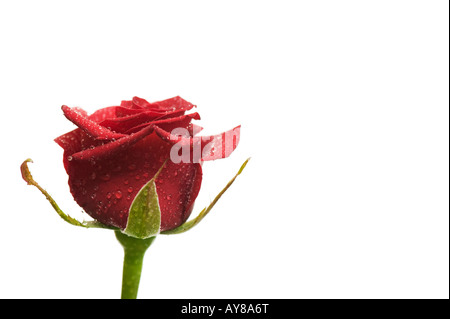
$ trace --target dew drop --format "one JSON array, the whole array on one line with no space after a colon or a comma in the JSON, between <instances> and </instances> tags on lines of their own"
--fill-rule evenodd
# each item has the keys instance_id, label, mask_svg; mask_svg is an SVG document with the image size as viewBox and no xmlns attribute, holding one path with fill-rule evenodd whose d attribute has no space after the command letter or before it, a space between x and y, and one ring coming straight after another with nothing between
<instances>
[{"instance_id":1,"label":"dew drop","mask_svg":"<svg viewBox=\"0 0 450 319\"><path fill-rule=\"evenodd\" d=\"M129 193L132 193L133 191L133 187L129 187L128 190Z\"/></svg>"},{"instance_id":2,"label":"dew drop","mask_svg":"<svg viewBox=\"0 0 450 319\"><path fill-rule=\"evenodd\" d=\"M136 165L134 164L130 164L128 167L129 170L133 170L136 169Z\"/></svg>"},{"instance_id":3,"label":"dew drop","mask_svg":"<svg viewBox=\"0 0 450 319\"><path fill-rule=\"evenodd\" d=\"M95 180L96 178L96 174L97 173L93 172L92 173L90 176L91 180Z\"/></svg>"},{"instance_id":4,"label":"dew drop","mask_svg":"<svg viewBox=\"0 0 450 319\"><path fill-rule=\"evenodd\" d=\"M122 198L122 193L119 189L117 192L116 190L115 197L118 199Z\"/></svg>"},{"instance_id":5,"label":"dew drop","mask_svg":"<svg viewBox=\"0 0 450 319\"><path fill-rule=\"evenodd\" d=\"M128 185L129 183L128 179L127 181L126 179L124 182L125 185Z\"/></svg>"},{"instance_id":6,"label":"dew drop","mask_svg":"<svg viewBox=\"0 0 450 319\"><path fill-rule=\"evenodd\" d=\"M143 175L144 178L148 178L149 176L149 175L146 171Z\"/></svg>"},{"instance_id":7,"label":"dew drop","mask_svg":"<svg viewBox=\"0 0 450 319\"><path fill-rule=\"evenodd\" d=\"M135 178L137 180L139 180L141 178L140 175L136 175Z\"/></svg>"},{"instance_id":8,"label":"dew drop","mask_svg":"<svg viewBox=\"0 0 450 319\"><path fill-rule=\"evenodd\" d=\"M103 181L107 181L110 180L110 175L108 174L104 174L106 175L101 176L101 178Z\"/></svg>"},{"instance_id":9,"label":"dew drop","mask_svg":"<svg viewBox=\"0 0 450 319\"><path fill-rule=\"evenodd\" d=\"M96 197L96 193L92 193L94 194L91 194L90 198L91 196L91 199L95 199Z\"/></svg>"},{"instance_id":10,"label":"dew drop","mask_svg":"<svg viewBox=\"0 0 450 319\"><path fill-rule=\"evenodd\" d=\"M113 196L112 195L110 192L108 192L106 197L109 199Z\"/></svg>"},{"instance_id":11,"label":"dew drop","mask_svg":"<svg viewBox=\"0 0 450 319\"><path fill-rule=\"evenodd\" d=\"M174 172L174 176L177 176L178 175L178 171L177 170Z\"/></svg>"},{"instance_id":12,"label":"dew drop","mask_svg":"<svg viewBox=\"0 0 450 319\"><path fill-rule=\"evenodd\" d=\"M73 157L72 156L68 156L67 159L68 161L72 161Z\"/></svg>"}]
</instances>

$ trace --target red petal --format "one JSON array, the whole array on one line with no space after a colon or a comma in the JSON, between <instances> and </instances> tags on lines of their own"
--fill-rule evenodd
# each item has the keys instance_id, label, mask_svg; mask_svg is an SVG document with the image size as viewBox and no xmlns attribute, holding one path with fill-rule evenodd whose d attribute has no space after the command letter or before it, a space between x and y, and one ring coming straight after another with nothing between
<instances>
[{"instance_id":1,"label":"red petal","mask_svg":"<svg viewBox=\"0 0 450 319\"><path fill-rule=\"evenodd\" d=\"M54 139L55 142L59 145L66 151L72 154L81 150L82 150L81 142L82 136L82 135L86 134L80 129L78 128L74 130L60 136Z\"/></svg>"},{"instance_id":2,"label":"red petal","mask_svg":"<svg viewBox=\"0 0 450 319\"><path fill-rule=\"evenodd\" d=\"M123 117L119 117L114 119L108 119L100 123L100 125L105 127L116 132L129 134L128 130L129 131L133 128L142 124L145 123L144 127L148 125L151 122L156 120L163 119L169 117L178 116L179 112L184 113L184 111L177 111L169 113L164 113L152 111L145 111L139 110L139 113ZM138 130L132 130L132 132L136 132Z\"/></svg>"},{"instance_id":3,"label":"red petal","mask_svg":"<svg viewBox=\"0 0 450 319\"><path fill-rule=\"evenodd\" d=\"M83 109L79 107L73 107L73 111L74 110L79 113L83 116L88 117L88 113Z\"/></svg>"},{"instance_id":4,"label":"red petal","mask_svg":"<svg viewBox=\"0 0 450 319\"><path fill-rule=\"evenodd\" d=\"M214 160L228 157L237 147L239 143L240 137L240 125L229 131L217 135L209 137L212 138L206 148L208 151L202 153L202 160L205 161Z\"/></svg>"},{"instance_id":5,"label":"red petal","mask_svg":"<svg viewBox=\"0 0 450 319\"><path fill-rule=\"evenodd\" d=\"M90 148L77 153L73 154L73 159L78 160L97 160L103 158L107 158L112 156L116 153L120 151L129 147L153 132L154 128L153 126L149 126L138 132L124 137L116 141L101 145L94 148Z\"/></svg>"},{"instance_id":6,"label":"red petal","mask_svg":"<svg viewBox=\"0 0 450 319\"><path fill-rule=\"evenodd\" d=\"M160 101L150 103L144 99L137 97L133 97L133 101L123 101L121 106L124 106L134 108L141 108L153 110L158 111L173 111L180 110L187 111L196 106L178 96L172 98Z\"/></svg>"},{"instance_id":7,"label":"red petal","mask_svg":"<svg viewBox=\"0 0 450 319\"><path fill-rule=\"evenodd\" d=\"M188 218L192 210L194 202L200 190L202 178L202 169L200 164L196 164L184 163L176 164L169 160L164 168L156 180L157 191L160 205L161 215L161 231L173 229L184 223Z\"/></svg>"},{"instance_id":8,"label":"red petal","mask_svg":"<svg viewBox=\"0 0 450 319\"><path fill-rule=\"evenodd\" d=\"M62 109L66 118L73 122L76 125L93 137L97 139L109 140L113 139L117 139L126 136L123 134L115 133L100 125L99 124L73 109L63 104Z\"/></svg>"},{"instance_id":9,"label":"red petal","mask_svg":"<svg viewBox=\"0 0 450 319\"><path fill-rule=\"evenodd\" d=\"M83 151L88 149L90 150L94 148L104 144L106 142L99 140L95 139L80 128L78 128L61 136L55 139L55 142L60 145L64 150L63 162L67 172L68 162L72 160L75 153L79 153Z\"/></svg>"},{"instance_id":10,"label":"red petal","mask_svg":"<svg viewBox=\"0 0 450 319\"><path fill-rule=\"evenodd\" d=\"M133 102L128 100L122 100L120 106L122 107L129 108L133 108Z\"/></svg>"},{"instance_id":11,"label":"red petal","mask_svg":"<svg viewBox=\"0 0 450 319\"><path fill-rule=\"evenodd\" d=\"M151 108L168 111L182 110L187 111L192 109L192 108L196 106L178 96L172 98L161 101L150 103L150 108Z\"/></svg>"},{"instance_id":12,"label":"red petal","mask_svg":"<svg viewBox=\"0 0 450 319\"><path fill-rule=\"evenodd\" d=\"M125 117L138 114L146 111L142 109L134 109L127 107L119 106L117 107L116 108L116 118ZM124 102L123 100L122 103Z\"/></svg>"},{"instance_id":13,"label":"red petal","mask_svg":"<svg viewBox=\"0 0 450 319\"><path fill-rule=\"evenodd\" d=\"M200 120L200 115L197 113L194 113L185 115L176 117L160 120L148 122L135 126L124 132L124 133L128 134L136 132L145 127L151 124L156 125L166 131L170 132L176 128L184 128L188 129L190 123L192 119Z\"/></svg>"},{"instance_id":14,"label":"red petal","mask_svg":"<svg viewBox=\"0 0 450 319\"><path fill-rule=\"evenodd\" d=\"M217 135L209 136L203 136L189 137L173 135L158 127L155 127L155 132L164 140L174 145L177 144L182 148L186 146L193 150L192 153L191 161L196 162L205 161L219 159L228 157L236 148L239 142L240 136L240 126L239 126L231 130Z\"/></svg>"},{"instance_id":15,"label":"red petal","mask_svg":"<svg viewBox=\"0 0 450 319\"><path fill-rule=\"evenodd\" d=\"M83 150L81 140L88 134L79 128L58 137L54 141L64 149L63 163L67 173L68 170L69 158L73 153Z\"/></svg>"},{"instance_id":16,"label":"red petal","mask_svg":"<svg viewBox=\"0 0 450 319\"><path fill-rule=\"evenodd\" d=\"M199 126L195 124L191 123L188 128L190 135L190 136L194 136L196 135L203 130L203 127Z\"/></svg>"},{"instance_id":17,"label":"red petal","mask_svg":"<svg viewBox=\"0 0 450 319\"><path fill-rule=\"evenodd\" d=\"M150 180L169 156L171 145L163 141L155 134L151 134L132 145L122 149L115 153L114 157L105 157L99 158L94 161L69 161L69 184L73 195L78 204L91 216L102 223L122 228L126 227L129 209L134 198L142 187ZM169 161L161 172L156 181L157 190L161 211L161 230L173 229L183 223L189 216L194 202L200 188L202 174L200 164L175 164Z\"/></svg>"},{"instance_id":18,"label":"red petal","mask_svg":"<svg viewBox=\"0 0 450 319\"><path fill-rule=\"evenodd\" d=\"M112 119L117 117L116 112L117 114L117 106L110 106L112 107L108 107L98 110L89 116L89 119L98 123L99 123L107 119Z\"/></svg>"},{"instance_id":19,"label":"red petal","mask_svg":"<svg viewBox=\"0 0 450 319\"><path fill-rule=\"evenodd\" d=\"M140 108L149 108L147 107L151 104L149 102L144 99L134 96L132 100L133 106Z\"/></svg>"}]
</instances>

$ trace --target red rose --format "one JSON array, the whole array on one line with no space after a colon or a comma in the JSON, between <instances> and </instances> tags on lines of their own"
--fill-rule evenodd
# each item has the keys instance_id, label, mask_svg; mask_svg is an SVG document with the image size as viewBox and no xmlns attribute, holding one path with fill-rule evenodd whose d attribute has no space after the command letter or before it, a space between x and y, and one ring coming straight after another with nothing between
<instances>
[{"instance_id":1,"label":"red rose","mask_svg":"<svg viewBox=\"0 0 450 319\"><path fill-rule=\"evenodd\" d=\"M182 224L188 219L201 186L202 176L201 162L226 157L235 149L239 141L239 126L232 130L215 136L201 137L194 136L201 128L190 122L201 118L198 113L184 114L195 106L179 97L152 103L135 96L132 101L122 101L121 105L103 108L89 115L82 109L63 106L62 110L67 118L80 127L55 139L64 150L64 166L69 176L69 184L72 195L78 204L94 219L106 225L118 227L123 230L127 225L129 211L133 200L144 185L152 179L157 171L166 163L155 181L161 215L161 231L170 230ZM187 147L188 157L184 155Z\"/></svg>"}]
</instances>

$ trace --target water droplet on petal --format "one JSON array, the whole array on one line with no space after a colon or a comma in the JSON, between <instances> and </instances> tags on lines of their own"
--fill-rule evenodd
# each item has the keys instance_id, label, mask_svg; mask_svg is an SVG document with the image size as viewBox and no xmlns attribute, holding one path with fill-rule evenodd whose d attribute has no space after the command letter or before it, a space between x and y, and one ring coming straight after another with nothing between
<instances>
[{"instance_id":1,"label":"water droplet on petal","mask_svg":"<svg viewBox=\"0 0 450 319\"><path fill-rule=\"evenodd\" d=\"M95 199L96 197L96 193L92 193L94 194L91 194L90 198L91 196L91 199Z\"/></svg>"},{"instance_id":2,"label":"water droplet on petal","mask_svg":"<svg viewBox=\"0 0 450 319\"><path fill-rule=\"evenodd\" d=\"M117 192L116 190L115 197L118 199L122 198L122 193L119 189Z\"/></svg>"},{"instance_id":3,"label":"water droplet on petal","mask_svg":"<svg viewBox=\"0 0 450 319\"><path fill-rule=\"evenodd\" d=\"M133 187L129 187L128 190L129 193L133 192Z\"/></svg>"},{"instance_id":4,"label":"water droplet on petal","mask_svg":"<svg viewBox=\"0 0 450 319\"><path fill-rule=\"evenodd\" d=\"M139 180L141 178L140 175L136 175L135 178L137 180Z\"/></svg>"},{"instance_id":5,"label":"water droplet on petal","mask_svg":"<svg viewBox=\"0 0 450 319\"><path fill-rule=\"evenodd\" d=\"M108 174L104 174L106 175L102 175L101 178L103 181L107 181L110 180L110 175Z\"/></svg>"},{"instance_id":6,"label":"water droplet on petal","mask_svg":"<svg viewBox=\"0 0 450 319\"><path fill-rule=\"evenodd\" d=\"M128 167L129 170L133 170L136 169L136 165L134 164L130 164Z\"/></svg>"},{"instance_id":7,"label":"water droplet on petal","mask_svg":"<svg viewBox=\"0 0 450 319\"><path fill-rule=\"evenodd\" d=\"M95 180L96 178L96 173L94 172L92 172L91 177L90 175L91 180Z\"/></svg>"},{"instance_id":8,"label":"water droplet on petal","mask_svg":"<svg viewBox=\"0 0 450 319\"><path fill-rule=\"evenodd\" d=\"M127 181L126 179L124 182L125 185L128 185L129 183L128 179Z\"/></svg>"},{"instance_id":9,"label":"water droplet on petal","mask_svg":"<svg viewBox=\"0 0 450 319\"><path fill-rule=\"evenodd\" d=\"M72 161L73 157L72 156L68 156L67 159L68 161Z\"/></svg>"},{"instance_id":10,"label":"water droplet on petal","mask_svg":"<svg viewBox=\"0 0 450 319\"><path fill-rule=\"evenodd\" d=\"M106 197L109 199L112 197L112 194L108 192Z\"/></svg>"}]
</instances>

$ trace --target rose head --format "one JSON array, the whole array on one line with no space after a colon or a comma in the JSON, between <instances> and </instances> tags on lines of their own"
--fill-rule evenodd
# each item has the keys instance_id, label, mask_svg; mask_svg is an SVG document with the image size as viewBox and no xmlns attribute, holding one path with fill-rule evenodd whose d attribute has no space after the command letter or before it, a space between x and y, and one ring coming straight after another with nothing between
<instances>
[{"instance_id":1,"label":"rose head","mask_svg":"<svg viewBox=\"0 0 450 319\"><path fill-rule=\"evenodd\" d=\"M198 113L184 114L195 106L179 97L151 103L135 96L131 101L122 101L121 105L103 108L90 115L80 108L61 107L65 116L79 128L54 139L64 150L64 166L69 177L70 190L76 202L94 219L106 225L126 229L130 208L137 194L155 175L163 167L155 181L156 189L161 216L161 231L170 230L182 224L188 219L201 186L202 176L201 162L226 157L236 148L239 141L239 126L232 130L218 135L203 137L195 136L202 129L190 121L201 119ZM187 149L191 154L181 160L173 160L173 155ZM226 143L227 136L231 136L231 143Z\"/></svg>"}]
</instances>

